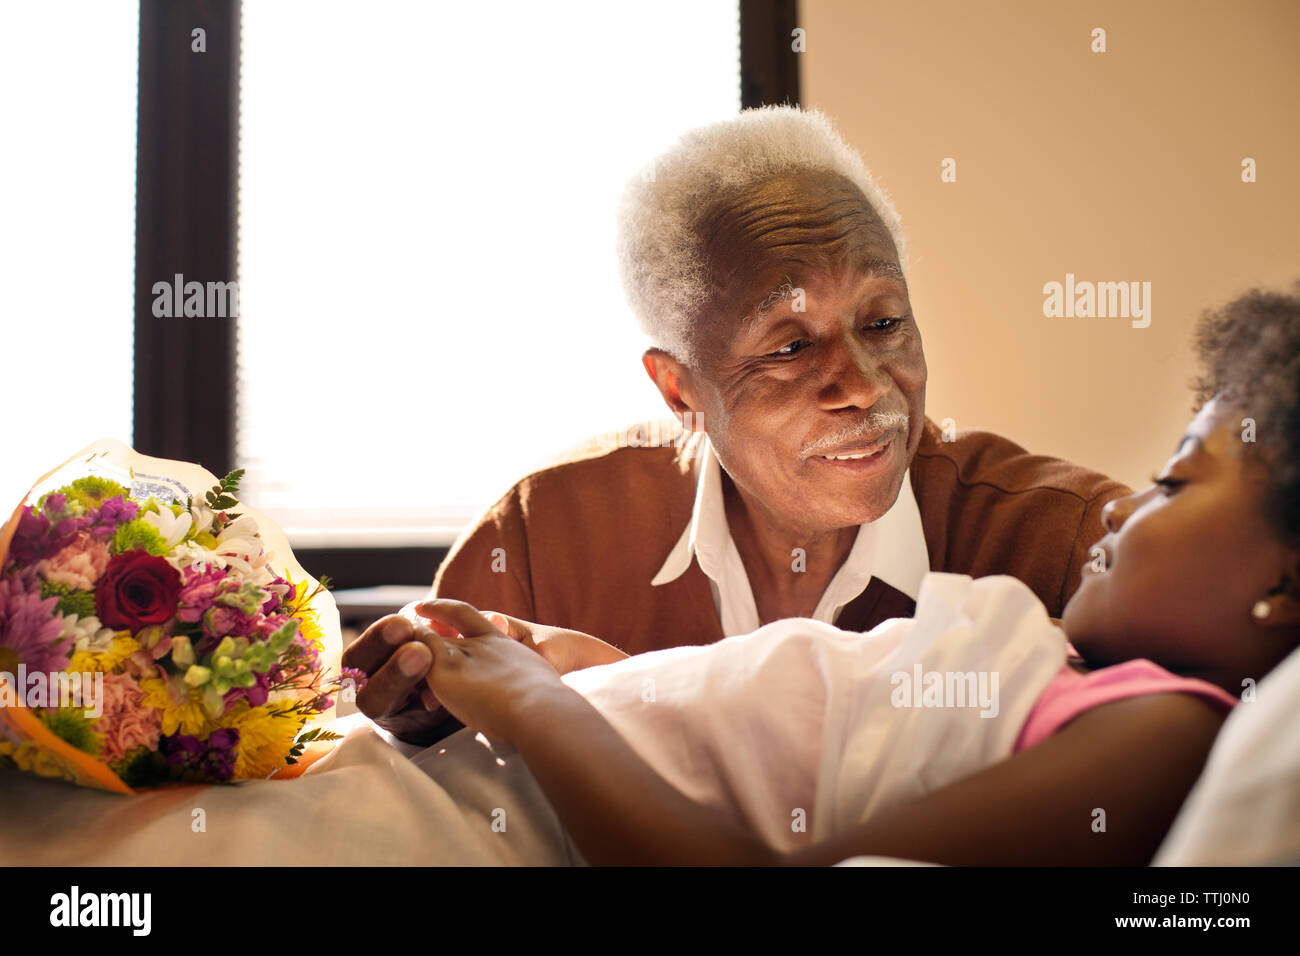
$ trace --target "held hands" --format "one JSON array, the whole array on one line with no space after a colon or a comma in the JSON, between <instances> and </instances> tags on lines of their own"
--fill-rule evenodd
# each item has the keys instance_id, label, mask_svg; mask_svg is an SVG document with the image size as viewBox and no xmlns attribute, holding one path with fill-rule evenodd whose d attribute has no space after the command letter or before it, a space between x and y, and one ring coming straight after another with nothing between
<instances>
[{"instance_id":1,"label":"held hands","mask_svg":"<svg viewBox=\"0 0 1300 956\"><path fill-rule=\"evenodd\" d=\"M416 602L371 624L343 653L343 665L361 669L370 678L357 695L357 707L368 717L403 741L428 746L460 727L460 721L441 705L425 680L434 658L430 649L433 636L455 637L460 633L454 623L442 621L439 615L422 611L452 601ZM628 655L601 640L578 631L535 624L494 612L485 615L504 634L542 657L560 674L621 659Z\"/></svg>"},{"instance_id":2,"label":"held hands","mask_svg":"<svg viewBox=\"0 0 1300 956\"><path fill-rule=\"evenodd\" d=\"M467 604L458 601L439 599L419 603L415 610L431 622L432 629L426 634L434 662L426 682L442 706L459 720L493 740L513 742L516 721L528 711L530 703L543 700L548 693L569 692L552 664L523 641L507 634ZM493 615L507 624L504 615Z\"/></svg>"},{"instance_id":3,"label":"held hands","mask_svg":"<svg viewBox=\"0 0 1300 956\"><path fill-rule=\"evenodd\" d=\"M428 746L458 728L456 719L440 706L424 681L432 662L432 653L427 644L417 636L417 629L426 630L411 612L412 604L399 613L388 615L374 622L342 654L342 665L363 671L368 679L356 695L356 705L368 718L403 741Z\"/></svg>"}]
</instances>

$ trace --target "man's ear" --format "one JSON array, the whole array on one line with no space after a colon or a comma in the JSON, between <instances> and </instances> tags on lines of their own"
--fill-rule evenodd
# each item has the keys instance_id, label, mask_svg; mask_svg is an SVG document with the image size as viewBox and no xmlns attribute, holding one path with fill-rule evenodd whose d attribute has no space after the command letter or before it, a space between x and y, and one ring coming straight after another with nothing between
<instances>
[{"instance_id":1,"label":"man's ear","mask_svg":"<svg viewBox=\"0 0 1300 956\"><path fill-rule=\"evenodd\" d=\"M680 417L690 413L703 412L696 398L690 371L669 353L657 348L649 348L643 355L643 365L652 381L656 385L668 407Z\"/></svg>"}]
</instances>

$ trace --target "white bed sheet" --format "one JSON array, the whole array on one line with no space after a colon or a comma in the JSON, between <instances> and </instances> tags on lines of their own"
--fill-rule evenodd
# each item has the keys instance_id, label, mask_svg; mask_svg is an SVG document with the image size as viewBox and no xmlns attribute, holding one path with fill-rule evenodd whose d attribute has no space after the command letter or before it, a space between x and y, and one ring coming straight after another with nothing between
<instances>
[{"instance_id":1,"label":"white bed sheet","mask_svg":"<svg viewBox=\"0 0 1300 956\"><path fill-rule=\"evenodd\" d=\"M1064 662L1064 638L1029 590L1015 579L932 574L923 582L916 618L887 622L866 635L844 632L812 620L790 619L705 647L677 647L566 676L659 773L695 800L739 815L772 846L791 850L852 825L875 810L943 786L1007 755L1037 695ZM169 864L566 864L583 862L518 753L464 730L408 759L367 724L353 726L343 742L297 780L248 783L237 787L186 787L125 798L14 773L0 779L0 862L102 865ZM1003 677L996 714L981 718L975 707L895 707L893 674L990 671Z\"/></svg>"},{"instance_id":2,"label":"white bed sheet","mask_svg":"<svg viewBox=\"0 0 1300 956\"><path fill-rule=\"evenodd\" d=\"M335 723L346 739L296 781L246 783L236 787L184 787L125 797L15 773L0 774L0 865L424 865L579 864L583 861L517 753L465 730L426 750L393 743L360 714ZM1250 865L1300 862L1300 751L1295 747L1300 687L1299 652L1258 685L1258 702L1241 705L1228 721L1205 770L1155 862L1166 865ZM915 711L895 721L872 694L858 694L823 731L810 830L815 838L850 825L882 806L936 788L1004 755L1035 693L1003 687L1001 728L990 735L979 717ZM660 652L668 667L656 669L658 696L653 720L638 719L647 657L590 671L573 682L659 771L698 800L744 790L738 812L760 831L788 818L789 792L769 794L766 809L754 802L766 791L745 783L764 768L735 755L790 721L775 705L748 725L716 719L693 747L682 751L683 727L695 725L690 698L715 702L703 715L721 718L731 704L743 704L744 684L735 668L684 666L705 647ZM1042 681L1052 674L1056 640L1038 611L1017 596L1015 585L966 584L951 576L917 612L917 626L886 628L887 646L860 659L865 668L846 684L831 658L817 658L832 697L864 682L873 658L880 677L903 661L893 653L912 645L926 671L988 667ZM755 647L774 653L740 653L741 640L730 639L717 658L736 653L769 695L789 683L788 661L760 630ZM1025 631L997 651L983 629L1005 634L1010 620ZM680 753L712 751L716 759L682 763ZM807 748L808 738L793 734L783 745ZM795 683L806 697L812 686L805 675ZM832 638L832 658L847 650Z\"/></svg>"},{"instance_id":3,"label":"white bed sheet","mask_svg":"<svg viewBox=\"0 0 1300 956\"><path fill-rule=\"evenodd\" d=\"M348 733L333 751L295 780L249 782L242 785L168 788L134 796L121 796L18 773L0 775L0 865L161 866L285 865L296 866L570 863L562 830L540 791L519 778L522 764L517 758L497 764L497 754L467 731L459 733L421 756L459 769L438 782L404 754L390 745L358 714L335 725ZM477 811L472 789L490 778L515 801L504 801L506 829L494 828L491 813ZM449 756L460 749L466 752L454 761Z\"/></svg>"}]
</instances>

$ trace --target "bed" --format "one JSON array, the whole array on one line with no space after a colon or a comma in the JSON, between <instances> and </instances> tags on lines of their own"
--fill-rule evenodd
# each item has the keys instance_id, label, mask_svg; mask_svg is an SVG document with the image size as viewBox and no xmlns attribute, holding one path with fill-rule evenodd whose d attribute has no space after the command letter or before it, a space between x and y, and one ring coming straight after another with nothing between
<instances>
[{"instance_id":1,"label":"bed","mask_svg":"<svg viewBox=\"0 0 1300 956\"><path fill-rule=\"evenodd\" d=\"M7 865L172 866L274 865L494 865L583 863L552 811L511 748L497 748L466 730L425 751L400 744L356 713L335 723L345 736L332 753L291 781L262 781L236 786L182 786L126 797L13 772L0 774L0 863ZM1254 701L1241 704L1226 722L1202 774L1154 861L1155 865L1300 865L1300 676L1300 652L1295 652L1258 685ZM907 861L862 857L843 861L849 865L889 865ZM484 786L511 793L510 803L482 799Z\"/></svg>"}]
</instances>

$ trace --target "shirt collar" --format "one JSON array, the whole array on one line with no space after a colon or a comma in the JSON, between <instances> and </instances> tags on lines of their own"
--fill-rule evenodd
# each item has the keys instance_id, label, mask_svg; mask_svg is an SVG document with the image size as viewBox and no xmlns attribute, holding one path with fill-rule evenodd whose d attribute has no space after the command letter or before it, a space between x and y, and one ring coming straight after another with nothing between
<instances>
[{"instance_id":1,"label":"shirt collar","mask_svg":"<svg viewBox=\"0 0 1300 956\"><path fill-rule=\"evenodd\" d=\"M898 495L890 509L878 519L861 525L850 554L832 579L814 616L830 622L844 605L859 595L874 576L916 601L922 577L930 570L928 552L919 510L912 488L908 469ZM675 580L688 570L693 558L698 559L702 569L719 588L725 585L724 577L734 545L726 519L721 482L722 468L707 438L697 460L698 481L691 519L651 583L655 587Z\"/></svg>"}]
</instances>

